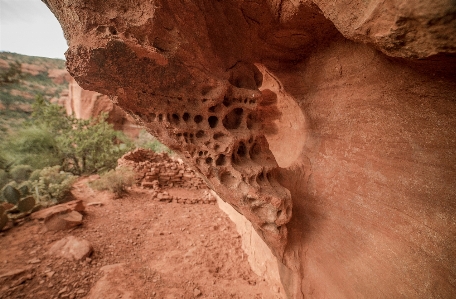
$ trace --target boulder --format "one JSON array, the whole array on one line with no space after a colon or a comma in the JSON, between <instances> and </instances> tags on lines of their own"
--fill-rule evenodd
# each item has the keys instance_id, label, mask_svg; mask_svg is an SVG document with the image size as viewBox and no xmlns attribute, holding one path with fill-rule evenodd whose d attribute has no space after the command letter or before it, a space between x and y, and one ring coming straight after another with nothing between
<instances>
[{"instance_id":1,"label":"boulder","mask_svg":"<svg viewBox=\"0 0 456 299\"><path fill-rule=\"evenodd\" d=\"M76 200L70 202L53 206L39 211L32 214L31 217L33 219L42 220L48 230L54 231L68 229L82 224L83 216L80 212L84 212L85 207L82 200Z\"/></svg>"},{"instance_id":2,"label":"boulder","mask_svg":"<svg viewBox=\"0 0 456 299\"><path fill-rule=\"evenodd\" d=\"M56 214L51 217L50 217L43 221L45 225L48 230L55 231L68 229L82 224L83 215L78 212L74 211L64 213Z\"/></svg>"},{"instance_id":3,"label":"boulder","mask_svg":"<svg viewBox=\"0 0 456 299\"><path fill-rule=\"evenodd\" d=\"M33 219L46 221L47 220L55 215L60 214L64 214L72 212L72 211L81 212L85 211L85 207L82 200L76 200L57 205L44 209L41 210L32 214L31 217Z\"/></svg>"},{"instance_id":4,"label":"boulder","mask_svg":"<svg viewBox=\"0 0 456 299\"><path fill-rule=\"evenodd\" d=\"M91 244L86 240L79 239L73 236L68 236L54 243L53 243L49 250L47 254L65 258L70 260L74 260L78 261L84 259L89 256L93 252L93 248Z\"/></svg>"}]
</instances>

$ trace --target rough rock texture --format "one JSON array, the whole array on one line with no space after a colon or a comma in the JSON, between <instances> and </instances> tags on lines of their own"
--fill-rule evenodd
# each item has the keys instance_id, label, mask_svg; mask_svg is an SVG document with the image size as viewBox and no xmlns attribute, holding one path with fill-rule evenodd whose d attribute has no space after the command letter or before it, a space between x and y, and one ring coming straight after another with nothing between
<instances>
[{"instance_id":1,"label":"rough rock texture","mask_svg":"<svg viewBox=\"0 0 456 299\"><path fill-rule=\"evenodd\" d=\"M71 79L69 83L69 88L68 99L64 103L67 114L73 114L80 119L86 119L98 117L102 113L107 113L108 117L107 118L108 123L112 124L116 130L120 130L130 136L138 136L140 129L136 124L133 118L125 113L122 109L112 103L108 96L92 91L81 88L75 80Z\"/></svg>"},{"instance_id":2,"label":"rough rock texture","mask_svg":"<svg viewBox=\"0 0 456 299\"><path fill-rule=\"evenodd\" d=\"M107 298L112 297L110 298L134 299L134 289L132 289L130 283L124 279L123 280L121 275L132 276L131 271L122 264L116 264L104 266L99 270L103 272L104 276L100 279L97 282L90 291L90 292L86 298L88 299Z\"/></svg>"},{"instance_id":3,"label":"rough rock texture","mask_svg":"<svg viewBox=\"0 0 456 299\"><path fill-rule=\"evenodd\" d=\"M452 0L436 0L430 1L414 0L408 1L394 0L378 1L380 0L358 1L341 0L343 1L314 0L328 19L332 21L337 28L347 38L375 45L378 49L391 56L422 58L441 53L456 53L456 3Z\"/></svg>"},{"instance_id":4,"label":"rough rock texture","mask_svg":"<svg viewBox=\"0 0 456 299\"><path fill-rule=\"evenodd\" d=\"M52 231L56 231L68 229L82 224L83 215L79 212L85 212L85 207L81 200L75 200L67 203L56 205L39 211L32 214L31 219L42 220L47 229Z\"/></svg>"},{"instance_id":5,"label":"rough rock texture","mask_svg":"<svg viewBox=\"0 0 456 299\"><path fill-rule=\"evenodd\" d=\"M83 200L74 200L69 202L57 205L44 209L41 210L32 214L31 218L35 220L41 220L45 221L48 220L56 215L62 214L66 214L74 211L79 212L83 212L85 211L85 207L82 201Z\"/></svg>"},{"instance_id":6,"label":"rough rock texture","mask_svg":"<svg viewBox=\"0 0 456 299\"><path fill-rule=\"evenodd\" d=\"M199 189L208 189L203 180L196 174L194 170L184 164L180 158L171 157L166 153L156 153L151 150L141 149L137 149L127 153L118 160L118 167L129 167L135 171L137 185L147 188L152 188L155 181L156 181L159 188L178 187L194 190Z\"/></svg>"},{"instance_id":7,"label":"rough rock texture","mask_svg":"<svg viewBox=\"0 0 456 299\"><path fill-rule=\"evenodd\" d=\"M48 76L54 83L59 84L69 83L73 80L68 72L64 69L49 69L48 72Z\"/></svg>"},{"instance_id":8,"label":"rough rock texture","mask_svg":"<svg viewBox=\"0 0 456 299\"><path fill-rule=\"evenodd\" d=\"M86 240L79 239L73 236L68 236L56 242L49 248L48 255L53 255L65 258L70 260L74 260L78 261L83 259L87 257L92 253L93 249L91 244Z\"/></svg>"},{"instance_id":9,"label":"rough rock texture","mask_svg":"<svg viewBox=\"0 0 456 299\"><path fill-rule=\"evenodd\" d=\"M83 0L74 1L46 0L61 24L70 47L66 54L68 71L82 87L108 95L162 141L199 169L210 187L248 219L278 258L282 283L290 298L451 298L456 292L456 190L456 119L455 6L454 1L332 1L244 1L240 0L218 1L156 1L136 0L127 2Z\"/></svg>"},{"instance_id":10,"label":"rough rock texture","mask_svg":"<svg viewBox=\"0 0 456 299\"><path fill-rule=\"evenodd\" d=\"M242 215L240 214L213 192L212 192L217 201L218 207L229 216L230 219L236 224L236 228L242 240L242 248L247 255L248 261L253 271L265 280L271 288L275 290L285 298L285 294L280 281L279 268L278 270L277 260L270 250L253 228L251 223Z\"/></svg>"}]
</instances>

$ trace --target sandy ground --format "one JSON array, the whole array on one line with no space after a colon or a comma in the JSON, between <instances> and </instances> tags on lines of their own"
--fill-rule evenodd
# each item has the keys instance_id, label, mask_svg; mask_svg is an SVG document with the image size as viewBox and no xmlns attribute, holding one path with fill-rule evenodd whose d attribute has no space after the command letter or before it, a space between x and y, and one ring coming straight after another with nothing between
<instances>
[{"instance_id":1,"label":"sandy ground","mask_svg":"<svg viewBox=\"0 0 456 299\"><path fill-rule=\"evenodd\" d=\"M83 199L86 204L99 202L103 205L87 205L83 225L71 230L55 232L47 231L43 224L33 220L27 220L0 233L0 298L126 298L265 298L280 298L276 290L272 290L262 279L253 273L241 248L241 241L233 223L216 205L165 203L153 201L148 190L133 188L126 197L116 200L111 193L94 191L86 186L87 178L81 180L74 185L73 195L78 199ZM70 235L89 241L95 250L90 257L81 261L71 261L46 254L52 243ZM199 196L199 191L185 190L170 190L180 195Z\"/></svg>"}]
</instances>

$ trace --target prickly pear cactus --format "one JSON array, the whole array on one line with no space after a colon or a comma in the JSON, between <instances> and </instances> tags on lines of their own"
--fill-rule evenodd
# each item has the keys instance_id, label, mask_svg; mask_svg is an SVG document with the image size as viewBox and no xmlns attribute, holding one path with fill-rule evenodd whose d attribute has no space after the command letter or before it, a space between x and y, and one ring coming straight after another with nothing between
<instances>
[{"instance_id":1,"label":"prickly pear cactus","mask_svg":"<svg viewBox=\"0 0 456 299\"><path fill-rule=\"evenodd\" d=\"M26 212L30 211L34 208L36 203L34 197L32 196L27 196L27 197L20 199L17 205L18 209L22 212Z\"/></svg>"},{"instance_id":2,"label":"prickly pear cactus","mask_svg":"<svg viewBox=\"0 0 456 299\"><path fill-rule=\"evenodd\" d=\"M6 214L6 209L4 207L0 205L0 230L2 230L4 226L5 226L8 221L8 216Z\"/></svg>"},{"instance_id":3,"label":"prickly pear cactus","mask_svg":"<svg viewBox=\"0 0 456 299\"><path fill-rule=\"evenodd\" d=\"M21 183L17 188L19 192L20 192L22 197L26 196L30 194L30 186L28 181Z\"/></svg>"},{"instance_id":4,"label":"prickly pear cactus","mask_svg":"<svg viewBox=\"0 0 456 299\"><path fill-rule=\"evenodd\" d=\"M8 185L3 188L3 196L7 201L8 202L16 205L21 197L21 196L20 192L14 187L10 185Z\"/></svg>"}]
</instances>

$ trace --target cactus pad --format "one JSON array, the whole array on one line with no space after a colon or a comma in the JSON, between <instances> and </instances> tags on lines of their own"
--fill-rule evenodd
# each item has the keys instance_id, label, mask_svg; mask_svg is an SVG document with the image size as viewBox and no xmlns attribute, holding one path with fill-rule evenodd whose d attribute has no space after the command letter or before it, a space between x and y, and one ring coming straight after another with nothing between
<instances>
[{"instance_id":1,"label":"cactus pad","mask_svg":"<svg viewBox=\"0 0 456 299\"><path fill-rule=\"evenodd\" d=\"M36 203L34 198L33 196L30 196L23 198L19 201L17 205L18 209L22 212L26 212L32 210L35 206Z\"/></svg>"},{"instance_id":2,"label":"cactus pad","mask_svg":"<svg viewBox=\"0 0 456 299\"><path fill-rule=\"evenodd\" d=\"M19 191L17 189L10 185L7 185L3 190L3 196L9 203L16 204L18 203L21 196Z\"/></svg>"}]
</instances>

